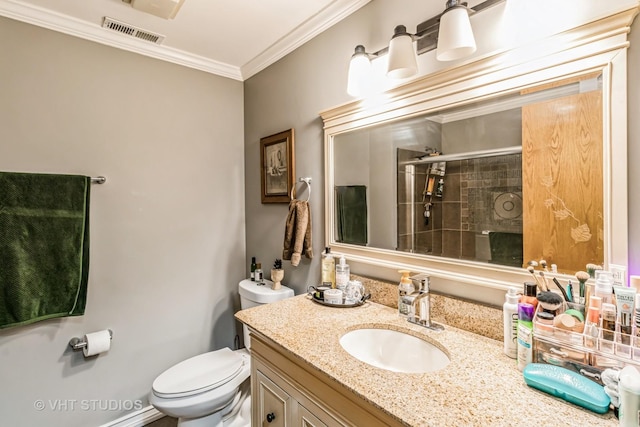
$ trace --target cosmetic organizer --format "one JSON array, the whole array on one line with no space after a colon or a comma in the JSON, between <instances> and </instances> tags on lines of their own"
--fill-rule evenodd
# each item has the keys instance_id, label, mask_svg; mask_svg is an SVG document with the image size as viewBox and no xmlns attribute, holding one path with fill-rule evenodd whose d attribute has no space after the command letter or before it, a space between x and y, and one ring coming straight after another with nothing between
<instances>
[{"instance_id":1,"label":"cosmetic organizer","mask_svg":"<svg viewBox=\"0 0 640 427\"><path fill-rule=\"evenodd\" d=\"M536 315L533 322L533 362L551 364L566 368L590 379L602 385L601 372L608 368L615 368L620 369L631 364L640 370L640 337L624 334L617 330L613 333L613 340L605 338L611 336L612 332L600 328L591 336L585 335L584 332L570 331L539 322Z\"/></svg>"}]
</instances>

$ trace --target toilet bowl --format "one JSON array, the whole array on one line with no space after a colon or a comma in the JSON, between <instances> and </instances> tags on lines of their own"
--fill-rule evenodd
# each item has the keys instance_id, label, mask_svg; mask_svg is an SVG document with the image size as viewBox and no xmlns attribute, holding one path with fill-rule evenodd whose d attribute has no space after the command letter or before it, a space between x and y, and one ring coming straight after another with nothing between
<instances>
[{"instance_id":1,"label":"toilet bowl","mask_svg":"<svg viewBox=\"0 0 640 427\"><path fill-rule=\"evenodd\" d=\"M183 427L212 426L224 426L223 417L231 412L237 404L243 404L237 400L243 397L241 389L244 382L248 382L250 371L250 356L246 350L231 351L229 347L190 358L170 368L158 376L152 386L152 391L149 398L150 403L160 411L168 415L179 419L179 426ZM248 397L246 392L244 398Z\"/></svg>"},{"instance_id":2,"label":"toilet bowl","mask_svg":"<svg viewBox=\"0 0 640 427\"><path fill-rule=\"evenodd\" d=\"M247 329L243 325L246 349L234 350L225 348L195 356L181 362L166 370L154 380L148 401L163 414L178 418L178 427L247 427L251 426L250 367L249 338ZM243 280L239 285L242 309L273 302L294 296L293 290L284 286L277 290L272 290L269 281L261 284L248 280Z\"/></svg>"}]
</instances>

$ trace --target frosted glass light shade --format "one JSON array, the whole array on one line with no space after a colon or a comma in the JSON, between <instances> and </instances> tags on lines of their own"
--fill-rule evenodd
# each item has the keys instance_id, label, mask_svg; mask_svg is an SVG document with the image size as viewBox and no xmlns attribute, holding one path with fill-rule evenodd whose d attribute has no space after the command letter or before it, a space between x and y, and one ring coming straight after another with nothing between
<instances>
[{"instance_id":1,"label":"frosted glass light shade","mask_svg":"<svg viewBox=\"0 0 640 427\"><path fill-rule=\"evenodd\" d=\"M438 36L436 58L440 61L450 61L462 58L472 54L476 51L476 45L471 26L467 9L464 7L454 7L445 11L441 17Z\"/></svg>"},{"instance_id":2,"label":"frosted glass light shade","mask_svg":"<svg viewBox=\"0 0 640 427\"><path fill-rule=\"evenodd\" d=\"M417 56L412 36L406 32L405 26L397 26L394 31L394 35L391 40L389 46L387 76L394 79L400 79L410 77L416 74L418 70L417 63Z\"/></svg>"},{"instance_id":3,"label":"frosted glass light shade","mask_svg":"<svg viewBox=\"0 0 640 427\"><path fill-rule=\"evenodd\" d=\"M371 62L363 46L359 45L355 48L355 52L352 56L349 67L348 74L347 93L352 96L356 97L360 97L366 94L370 88L371 80Z\"/></svg>"}]
</instances>

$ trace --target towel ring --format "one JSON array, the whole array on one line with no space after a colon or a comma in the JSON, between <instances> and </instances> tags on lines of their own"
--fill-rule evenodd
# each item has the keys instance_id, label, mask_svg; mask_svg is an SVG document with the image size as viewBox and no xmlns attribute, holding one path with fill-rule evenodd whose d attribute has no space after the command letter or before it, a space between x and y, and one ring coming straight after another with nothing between
<instances>
[{"instance_id":1,"label":"towel ring","mask_svg":"<svg viewBox=\"0 0 640 427\"><path fill-rule=\"evenodd\" d=\"M299 182L304 182L307 186L308 192L307 203L310 199L311 191L311 187L310 183L312 178L310 177L301 177L303 178L299 178ZM290 195L291 200L293 201L294 199L293 193L295 188L295 183L291 190Z\"/></svg>"}]
</instances>

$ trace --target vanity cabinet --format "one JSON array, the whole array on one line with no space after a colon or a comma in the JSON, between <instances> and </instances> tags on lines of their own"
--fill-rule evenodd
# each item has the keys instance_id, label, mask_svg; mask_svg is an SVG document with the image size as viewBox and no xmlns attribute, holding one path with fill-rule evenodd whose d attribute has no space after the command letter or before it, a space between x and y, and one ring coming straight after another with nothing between
<instances>
[{"instance_id":1,"label":"vanity cabinet","mask_svg":"<svg viewBox=\"0 0 640 427\"><path fill-rule=\"evenodd\" d=\"M251 353L252 373L251 377L252 409L252 426L270 427L274 426L283 427L365 426L390 426L403 425L400 421L370 404L337 382L280 347L272 341L252 332L251 339Z\"/></svg>"},{"instance_id":2,"label":"vanity cabinet","mask_svg":"<svg viewBox=\"0 0 640 427\"><path fill-rule=\"evenodd\" d=\"M309 427L343 426L347 425L334 418L327 410L323 409L321 405L315 404L307 399L302 392L298 390L284 378L263 363L254 359L252 363L252 373L257 393L253 401L254 408L252 425L274 427L300 426Z\"/></svg>"},{"instance_id":3,"label":"vanity cabinet","mask_svg":"<svg viewBox=\"0 0 640 427\"><path fill-rule=\"evenodd\" d=\"M256 409L255 414L252 415L254 419L252 425L267 425L275 427L285 427L292 424L289 421L290 417L292 400L290 395L272 381L259 369L251 373L255 375L257 391L256 395L252 392L254 397L253 404Z\"/></svg>"}]
</instances>

